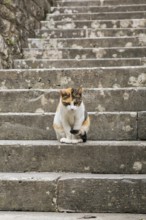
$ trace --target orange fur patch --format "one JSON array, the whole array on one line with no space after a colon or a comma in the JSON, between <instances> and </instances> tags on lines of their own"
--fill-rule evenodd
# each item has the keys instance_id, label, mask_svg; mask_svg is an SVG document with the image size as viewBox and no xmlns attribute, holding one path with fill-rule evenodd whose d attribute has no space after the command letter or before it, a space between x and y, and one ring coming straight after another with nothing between
<instances>
[{"instance_id":1,"label":"orange fur patch","mask_svg":"<svg viewBox=\"0 0 146 220\"><path fill-rule=\"evenodd\" d=\"M53 124L53 128L57 130L63 130L63 127L56 124Z\"/></svg>"},{"instance_id":2,"label":"orange fur patch","mask_svg":"<svg viewBox=\"0 0 146 220\"><path fill-rule=\"evenodd\" d=\"M72 90L72 88L66 88L68 89L61 90L61 94L66 94L71 96L69 97L64 99L63 97L63 102L67 103L71 103L73 99L72 98L71 94Z\"/></svg>"},{"instance_id":3,"label":"orange fur patch","mask_svg":"<svg viewBox=\"0 0 146 220\"><path fill-rule=\"evenodd\" d=\"M86 127L90 126L90 120L89 115L86 120L82 123L82 126L86 126Z\"/></svg>"}]
</instances>

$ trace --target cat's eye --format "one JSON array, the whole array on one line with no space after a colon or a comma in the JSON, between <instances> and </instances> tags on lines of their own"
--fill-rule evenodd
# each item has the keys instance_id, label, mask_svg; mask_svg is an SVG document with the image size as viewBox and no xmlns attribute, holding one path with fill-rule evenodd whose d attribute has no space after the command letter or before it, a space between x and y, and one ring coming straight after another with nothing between
<instances>
[{"instance_id":1,"label":"cat's eye","mask_svg":"<svg viewBox=\"0 0 146 220\"><path fill-rule=\"evenodd\" d=\"M62 103L66 106L69 106L70 104L71 103L64 102Z\"/></svg>"},{"instance_id":2,"label":"cat's eye","mask_svg":"<svg viewBox=\"0 0 146 220\"><path fill-rule=\"evenodd\" d=\"M63 99L66 99L70 97L70 94L63 94Z\"/></svg>"},{"instance_id":3,"label":"cat's eye","mask_svg":"<svg viewBox=\"0 0 146 220\"><path fill-rule=\"evenodd\" d=\"M76 101L75 100L74 105L78 105L78 107L81 103L81 101Z\"/></svg>"}]
</instances>

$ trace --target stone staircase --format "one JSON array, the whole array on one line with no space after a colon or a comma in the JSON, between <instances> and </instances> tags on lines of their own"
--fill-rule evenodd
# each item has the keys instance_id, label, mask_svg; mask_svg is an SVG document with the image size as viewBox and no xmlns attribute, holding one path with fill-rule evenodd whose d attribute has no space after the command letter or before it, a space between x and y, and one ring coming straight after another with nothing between
<instances>
[{"instance_id":1,"label":"stone staircase","mask_svg":"<svg viewBox=\"0 0 146 220\"><path fill-rule=\"evenodd\" d=\"M4 220L20 218L29 219L65 220L86 219L94 218L100 220L146 220L146 103L146 0L88 0L59 1L55 5L45 21L41 21L41 29L36 31L38 37L34 39L28 39L28 48L24 48L24 59L14 61L14 69L0 70L0 183L0 211L9 211L49 212L45 214L25 213L0 213L0 217ZM57 104L59 100L59 89L67 87L77 87L84 86L84 101L91 118L91 128L89 134L89 141L84 144L73 145L61 144L55 140L55 134L52 127L52 123ZM82 214L61 214L61 212L78 212ZM133 213L133 215L123 214L122 213ZM93 214L95 213L108 213L106 214ZM120 213L122 214L107 214L109 213ZM53 214L51 212L59 212Z\"/></svg>"}]
</instances>

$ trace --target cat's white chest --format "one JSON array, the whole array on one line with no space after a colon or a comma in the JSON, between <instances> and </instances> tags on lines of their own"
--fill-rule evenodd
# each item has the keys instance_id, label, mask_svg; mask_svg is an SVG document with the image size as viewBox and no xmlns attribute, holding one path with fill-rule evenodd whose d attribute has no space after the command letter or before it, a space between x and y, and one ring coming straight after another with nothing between
<instances>
[{"instance_id":1,"label":"cat's white chest","mask_svg":"<svg viewBox=\"0 0 146 220\"><path fill-rule=\"evenodd\" d=\"M70 125L73 126L75 122L75 113L74 112L70 112L67 117L67 119Z\"/></svg>"}]
</instances>

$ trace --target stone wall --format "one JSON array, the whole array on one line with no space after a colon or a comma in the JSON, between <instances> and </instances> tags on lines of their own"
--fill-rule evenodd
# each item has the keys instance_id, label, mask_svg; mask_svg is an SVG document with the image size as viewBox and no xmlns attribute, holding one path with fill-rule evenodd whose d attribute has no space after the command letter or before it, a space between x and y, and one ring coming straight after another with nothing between
<instances>
[{"instance_id":1,"label":"stone wall","mask_svg":"<svg viewBox=\"0 0 146 220\"><path fill-rule=\"evenodd\" d=\"M35 29L38 29L40 26L40 20L44 20L46 15L49 11L50 10L50 6L53 5L53 0L0 0L0 69L3 68L11 68L13 63L14 58L21 58L23 55L22 48L26 47L27 45L27 38L30 37L34 37L35 35Z\"/></svg>"}]
</instances>

